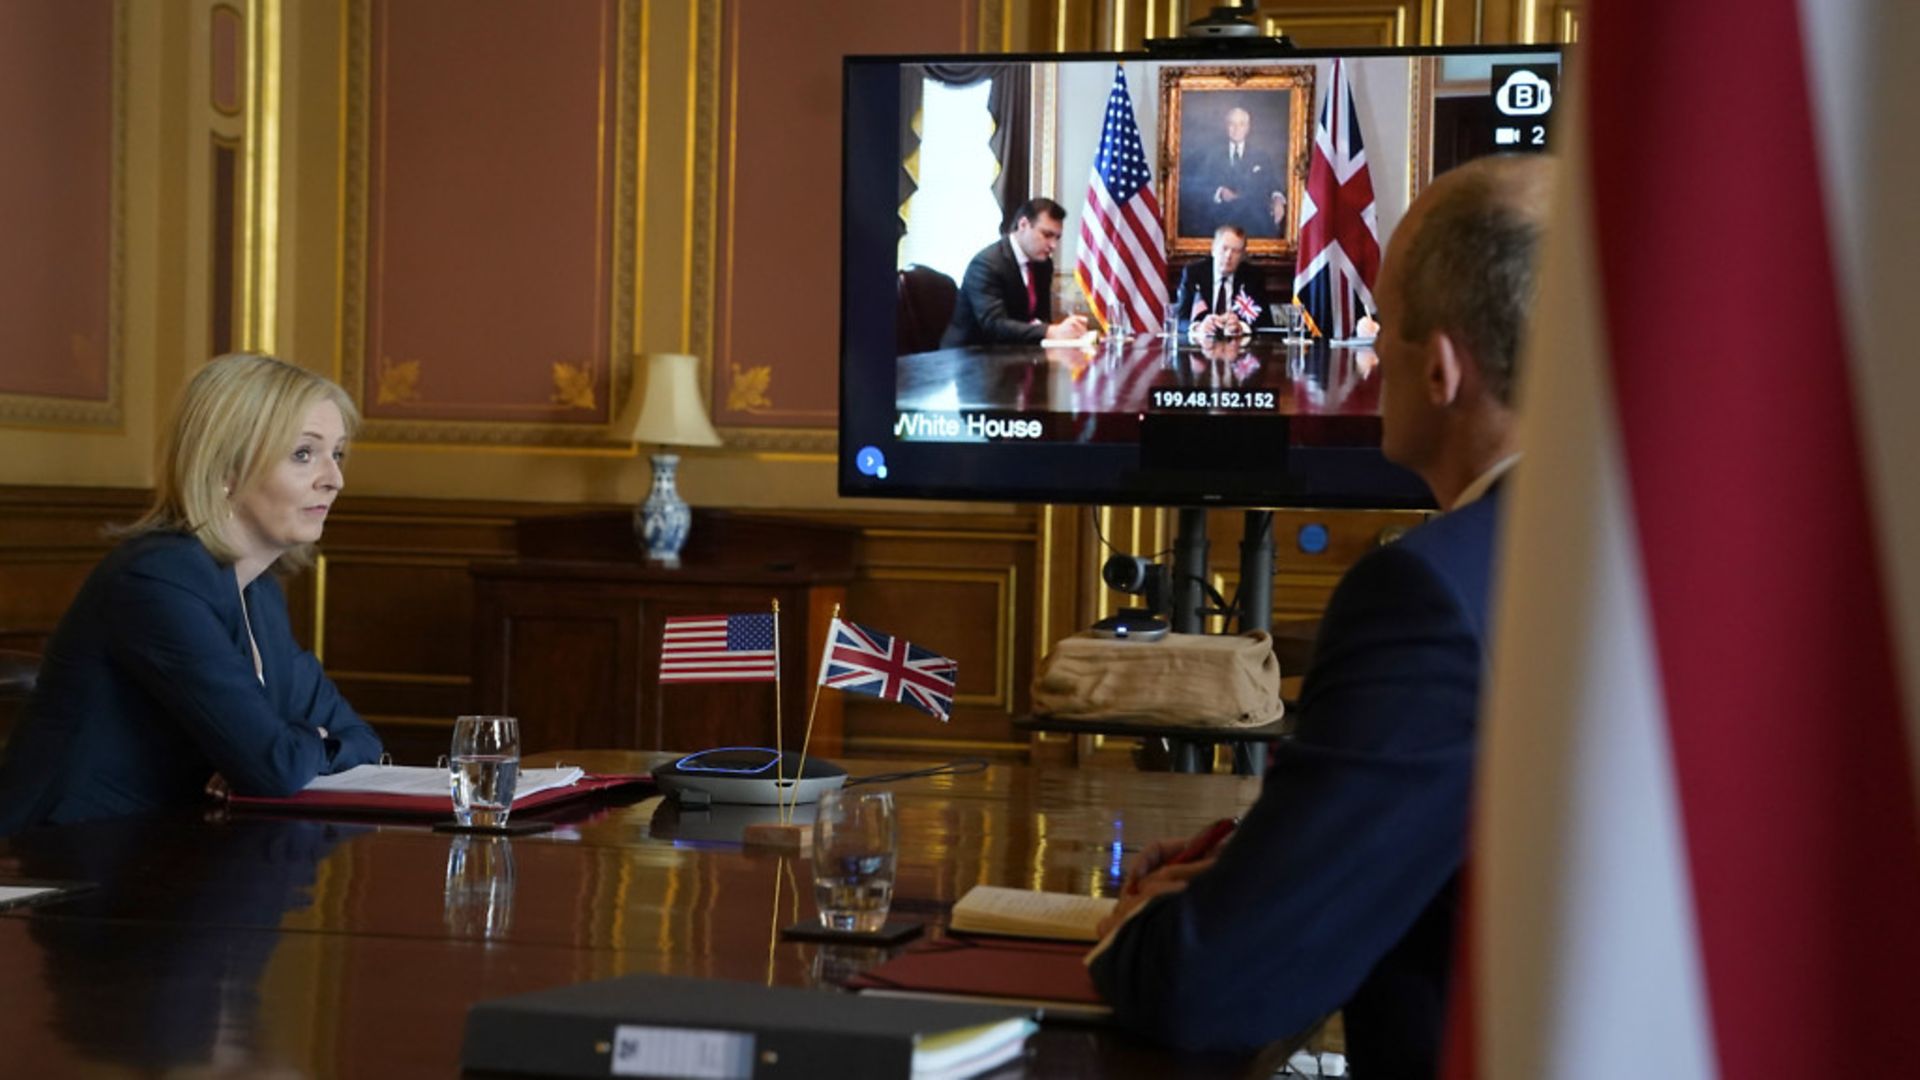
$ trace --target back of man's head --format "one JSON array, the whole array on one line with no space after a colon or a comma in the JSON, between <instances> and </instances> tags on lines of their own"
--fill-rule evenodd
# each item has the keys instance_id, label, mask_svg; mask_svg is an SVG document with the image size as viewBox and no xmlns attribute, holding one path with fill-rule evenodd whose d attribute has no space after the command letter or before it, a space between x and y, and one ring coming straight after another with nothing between
<instances>
[{"instance_id":1,"label":"back of man's head","mask_svg":"<svg viewBox=\"0 0 1920 1080\"><path fill-rule=\"evenodd\" d=\"M1402 308L1394 331L1409 341L1423 341L1435 331L1443 331L1475 357L1485 389L1504 404L1510 404L1521 337L1536 290L1538 244L1548 210L1549 191L1555 169L1552 159L1534 154L1481 158L1443 174L1424 192L1400 227L1415 229L1397 271Z\"/></svg>"}]
</instances>

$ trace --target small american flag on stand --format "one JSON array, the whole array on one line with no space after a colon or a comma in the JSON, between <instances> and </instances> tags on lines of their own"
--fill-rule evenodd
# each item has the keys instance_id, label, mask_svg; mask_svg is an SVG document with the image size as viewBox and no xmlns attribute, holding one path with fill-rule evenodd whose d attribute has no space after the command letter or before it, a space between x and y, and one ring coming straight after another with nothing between
<instances>
[{"instance_id":1,"label":"small american flag on stand","mask_svg":"<svg viewBox=\"0 0 1920 1080\"><path fill-rule=\"evenodd\" d=\"M1110 92L1081 220L1074 278L1104 327L1120 325L1142 333L1159 330L1168 306L1163 227L1142 140L1122 68L1116 65L1115 79Z\"/></svg>"},{"instance_id":2,"label":"small american flag on stand","mask_svg":"<svg viewBox=\"0 0 1920 1080\"><path fill-rule=\"evenodd\" d=\"M730 682L775 681L779 665L774 616L768 612L751 614L674 616L665 620L659 682Z\"/></svg>"},{"instance_id":3,"label":"small american flag on stand","mask_svg":"<svg viewBox=\"0 0 1920 1080\"><path fill-rule=\"evenodd\" d=\"M927 712L945 723L950 717L957 678L957 662L900 638L834 618L818 681L822 686L902 702Z\"/></svg>"}]
</instances>

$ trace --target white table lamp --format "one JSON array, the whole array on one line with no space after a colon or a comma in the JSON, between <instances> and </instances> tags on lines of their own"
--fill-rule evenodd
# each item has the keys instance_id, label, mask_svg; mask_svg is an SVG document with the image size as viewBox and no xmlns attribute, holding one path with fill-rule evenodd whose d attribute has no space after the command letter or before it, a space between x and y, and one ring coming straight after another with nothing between
<instances>
[{"instance_id":1,"label":"white table lamp","mask_svg":"<svg viewBox=\"0 0 1920 1080\"><path fill-rule=\"evenodd\" d=\"M698 384L699 359L688 354L661 353L648 355L644 381L638 381L628 407L631 413L635 399L642 403L629 431L633 442L656 444L660 449L651 456L653 472L651 491L634 512L635 537L646 545L649 560L676 568L690 527L691 511L676 489L676 469L680 457L668 449L673 446L721 446L722 440L711 424Z\"/></svg>"}]
</instances>

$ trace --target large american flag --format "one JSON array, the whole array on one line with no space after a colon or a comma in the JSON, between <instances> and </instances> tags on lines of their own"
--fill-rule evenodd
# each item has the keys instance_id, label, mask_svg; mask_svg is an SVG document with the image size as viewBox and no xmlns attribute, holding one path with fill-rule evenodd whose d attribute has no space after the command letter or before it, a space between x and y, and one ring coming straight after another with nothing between
<instances>
[{"instance_id":1,"label":"large american flag","mask_svg":"<svg viewBox=\"0 0 1920 1080\"><path fill-rule=\"evenodd\" d=\"M1372 290L1381 261L1375 201L1362 136L1347 74L1341 61L1335 59L1326 91L1321 98L1301 216L1300 235L1294 290L1315 335L1350 338L1360 317L1373 309Z\"/></svg>"},{"instance_id":2,"label":"large american flag","mask_svg":"<svg viewBox=\"0 0 1920 1080\"><path fill-rule=\"evenodd\" d=\"M895 636L834 618L819 678L821 686L898 701L923 710L944 722L950 718L957 676L957 662Z\"/></svg>"},{"instance_id":3,"label":"large american flag","mask_svg":"<svg viewBox=\"0 0 1920 1080\"><path fill-rule=\"evenodd\" d=\"M1596 0L1583 8L1582 56L1552 136L1565 150L1525 375L1518 441L1528 449L1503 508L1495 649L1479 767L1468 985L1451 1076L1511 1080L1648 1075L1727 1080L1809 1070L1835 1076L1920 1077L1915 981L1920 955L1920 494L1912 469L1920 457L1920 380L1908 314L1920 285L1920 216L1913 213L1913 133L1920 128L1920 5L1788 0ZM1701 42L1700 48L1646 48L1651 19L1665 42ZM1791 308L1781 307L1781 267L1791 267Z\"/></svg>"},{"instance_id":4,"label":"large american flag","mask_svg":"<svg viewBox=\"0 0 1920 1080\"><path fill-rule=\"evenodd\" d=\"M776 623L771 613L749 614L676 616L666 619L663 635L660 682L726 682L775 681L778 667Z\"/></svg>"},{"instance_id":5,"label":"large american flag","mask_svg":"<svg viewBox=\"0 0 1920 1080\"><path fill-rule=\"evenodd\" d=\"M1163 228L1158 204L1123 69L1118 66L1105 111L1100 140L1081 217L1075 279L1093 311L1104 327L1120 324L1144 333L1160 329L1168 303Z\"/></svg>"}]
</instances>

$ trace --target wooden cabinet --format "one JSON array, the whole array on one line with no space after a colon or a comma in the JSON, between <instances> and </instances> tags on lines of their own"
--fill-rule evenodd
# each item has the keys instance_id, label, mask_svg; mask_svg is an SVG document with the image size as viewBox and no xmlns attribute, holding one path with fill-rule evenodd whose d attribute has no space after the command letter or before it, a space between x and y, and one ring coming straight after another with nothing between
<instances>
[{"instance_id":1,"label":"wooden cabinet","mask_svg":"<svg viewBox=\"0 0 1920 1080\"><path fill-rule=\"evenodd\" d=\"M672 570L647 563L623 512L523 520L516 528L518 560L473 565L476 709L520 717L524 753L560 748L656 748L687 750L730 745L774 745L777 711L788 747L798 749L813 699L812 681L834 605L842 602L854 572L855 530L697 511L683 566ZM659 684L662 623L671 616L765 611L779 601L782 682L777 702L773 683ZM810 752L833 755L842 749L840 694L821 695Z\"/></svg>"}]
</instances>

